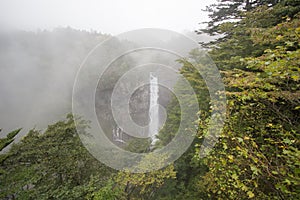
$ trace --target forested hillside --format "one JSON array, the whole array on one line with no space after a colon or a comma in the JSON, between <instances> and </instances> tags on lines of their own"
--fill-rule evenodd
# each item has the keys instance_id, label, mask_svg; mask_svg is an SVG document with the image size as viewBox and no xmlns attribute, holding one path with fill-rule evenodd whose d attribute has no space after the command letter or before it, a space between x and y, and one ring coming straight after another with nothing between
<instances>
[{"instance_id":1,"label":"forested hillside","mask_svg":"<svg viewBox=\"0 0 300 200\"><path fill-rule=\"evenodd\" d=\"M71 111L72 88L78 68L88 52L96 45L100 42L109 37L109 35L93 32L81 31L70 28L57 28L51 31L46 30L34 32L17 30L10 32L4 32L0 31L0 90L1 94L0 111L1 128L6 131L12 130L17 127L23 127L23 131L27 131L35 126L38 128L43 128L52 123L62 118Z\"/></svg>"},{"instance_id":2,"label":"forested hillside","mask_svg":"<svg viewBox=\"0 0 300 200\"><path fill-rule=\"evenodd\" d=\"M225 124L217 143L206 157L200 157L200 148L208 132L210 116L212 111L209 93L204 80L195 67L201 58L198 51L191 51L189 58L178 60L182 67L180 71L196 92L199 104L199 119L195 123L198 128L192 145L179 159L172 164L160 170L147 173L130 173L113 170L92 157L82 144L76 132L74 117L70 114L66 119L48 126L45 131L31 130L20 142L13 144L9 152L0 156L0 199L55 199L136 200L140 199L179 200L199 200L203 199L220 200L224 199L291 200L300 199L300 45L300 0L223 0L218 4L207 7L211 19L206 30L197 30L198 34L206 33L218 36L216 40L203 44L219 69L226 88L226 98L227 108ZM167 145L176 134L180 120L180 107L177 99L173 98L167 107L168 113L166 123L159 133L155 149ZM125 149L130 151L139 152L151 151L148 141L132 140ZM20 130L16 130L0 141L0 149L9 144ZM158 161L154 158L140 161L139 168ZM185 89L178 83L174 89L184 94ZM90 123L82 119L80 124L83 129Z\"/></svg>"}]
</instances>

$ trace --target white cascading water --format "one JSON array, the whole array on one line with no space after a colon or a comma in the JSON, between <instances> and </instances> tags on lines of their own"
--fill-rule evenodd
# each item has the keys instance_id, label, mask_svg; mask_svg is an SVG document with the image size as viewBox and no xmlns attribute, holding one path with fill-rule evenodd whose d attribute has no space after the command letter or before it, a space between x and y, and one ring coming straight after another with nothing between
<instances>
[{"instance_id":1,"label":"white cascading water","mask_svg":"<svg viewBox=\"0 0 300 200\"><path fill-rule=\"evenodd\" d=\"M152 140L152 144L156 144L154 143L158 140L157 139L155 136L158 134L159 128L159 111L158 100L159 96L158 79L153 73L150 73L150 99L149 114L150 118L149 135L150 136Z\"/></svg>"},{"instance_id":2,"label":"white cascading water","mask_svg":"<svg viewBox=\"0 0 300 200\"><path fill-rule=\"evenodd\" d=\"M123 139L123 131L120 129L122 128L116 127L113 129L113 141L119 142L121 143L125 143L125 141Z\"/></svg>"}]
</instances>

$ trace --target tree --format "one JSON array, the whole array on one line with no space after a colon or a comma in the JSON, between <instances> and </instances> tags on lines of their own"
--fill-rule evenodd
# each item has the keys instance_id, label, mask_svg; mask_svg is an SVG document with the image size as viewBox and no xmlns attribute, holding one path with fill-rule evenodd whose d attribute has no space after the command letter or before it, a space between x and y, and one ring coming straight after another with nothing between
<instances>
[{"instance_id":1,"label":"tree","mask_svg":"<svg viewBox=\"0 0 300 200\"><path fill-rule=\"evenodd\" d=\"M119 172L115 179L115 180L118 185L117 187L122 189L125 195L126 195L126 199L156 199L156 193L159 188L168 180L174 179L176 177L176 173L172 164L168 166L163 168L159 170L153 171L146 173L131 173L126 171L122 172ZM152 153L145 155L143 159L138 163L137 168L144 169L148 169L150 165L163 166L167 157L163 159L155 157Z\"/></svg>"},{"instance_id":2,"label":"tree","mask_svg":"<svg viewBox=\"0 0 300 200\"><path fill-rule=\"evenodd\" d=\"M8 135L4 138L0 138L0 151L1 151L6 147L10 145L14 140L15 136L21 131L21 127L20 129L15 130L7 134ZM8 154L0 154L0 163L3 163L8 156ZM0 170L0 174L6 173L5 172L5 171L1 169ZM0 131L1 133L1 128Z\"/></svg>"},{"instance_id":3,"label":"tree","mask_svg":"<svg viewBox=\"0 0 300 200\"><path fill-rule=\"evenodd\" d=\"M300 73L299 40L299 14L293 14L292 18L286 17L283 22L264 27L260 26L250 29L247 38L252 43L254 49L263 47L262 54L252 54L253 50L247 55L240 56L235 61L236 65L244 67L228 67L223 72L224 80L227 86L228 112L227 120L219 142L210 155L203 160L198 159L199 163L204 162L208 167L208 171L199 182L199 188L206 190L211 199L246 199L250 198L263 199L298 199L300 193L298 188L300 183L299 172L300 157L299 144L299 129L300 115L298 106L300 101L299 82ZM268 8L262 6L246 14L247 18L243 19L237 26L238 27L251 21L259 23L265 19L257 20ZM274 10L287 9L278 5ZM213 52L221 52L225 49L221 47ZM228 40L219 45L228 45ZM205 122L202 127L205 131ZM269 19L270 15L265 17Z\"/></svg>"},{"instance_id":4,"label":"tree","mask_svg":"<svg viewBox=\"0 0 300 200\"><path fill-rule=\"evenodd\" d=\"M76 132L74 121L72 115L68 115L66 121L60 121L52 125L48 126L47 130L43 133L36 130L32 130L18 143L13 145L7 154L8 156L1 164L1 169L5 171L1 176L1 198L38 199L48 199L52 198L59 199L81 199L106 185L106 181L110 179L114 171L100 163L96 159L91 156L82 144ZM81 125L83 128L87 126L86 122L82 120ZM92 177L98 181L92 181Z\"/></svg>"},{"instance_id":5,"label":"tree","mask_svg":"<svg viewBox=\"0 0 300 200\"><path fill-rule=\"evenodd\" d=\"M4 138L0 138L0 151L1 151L6 147L11 144L14 140L14 137L21 131L21 127L20 129L15 130L7 134L8 135ZM1 128L0 131L1 133Z\"/></svg>"},{"instance_id":6,"label":"tree","mask_svg":"<svg viewBox=\"0 0 300 200\"><path fill-rule=\"evenodd\" d=\"M207 29L203 29L198 31L199 34L204 33L208 33L212 35L220 35L217 39L211 42L205 43L201 44L211 50L210 55L217 65L219 69L229 69L236 68L245 69L246 66L243 63L239 62L240 58L252 56L258 56L262 55L265 49L276 47L276 44L260 43L254 43L251 39L251 33L253 29L261 29L273 27L282 22L288 17L293 19L300 10L299 1L289 1L291 0L277 1L252 1L253 4L249 10L245 9L235 9L244 4L244 1L224 1L229 3L229 5L221 3L217 5L212 5L208 11L213 13L211 15L211 20L208 24ZM221 7L215 11L214 11L214 7ZM227 12L223 11L224 8Z\"/></svg>"}]
</instances>

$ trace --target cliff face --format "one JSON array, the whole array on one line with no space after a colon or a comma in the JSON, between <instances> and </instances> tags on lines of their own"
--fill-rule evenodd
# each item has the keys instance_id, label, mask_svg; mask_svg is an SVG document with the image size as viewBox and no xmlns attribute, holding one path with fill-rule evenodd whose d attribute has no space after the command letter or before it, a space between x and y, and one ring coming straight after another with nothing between
<instances>
[{"instance_id":1,"label":"cliff face","mask_svg":"<svg viewBox=\"0 0 300 200\"><path fill-rule=\"evenodd\" d=\"M113 88L105 88L98 87L96 94L96 112L98 119L99 123L105 132L108 138L112 141L116 143L124 142L125 143L133 137L119 129L113 117L111 106L111 100L112 96ZM128 107L130 115L132 121L138 125L143 127L148 125L150 119L149 116L150 94L150 89L148 84L137 89L130 97L129 105L122 105ZM167 89L163 87L159 87L159 97L158 101L161 106L166 108L172 95L172 93ZM129 116L121 111L117 114L122 116L121 118L127 117ZM140 133L142 137L148 136L148 131L143 131L145 132ZM122 89L126 94L126 85L122 85ZM124 104L122 97L118 97L120 98L120 103ZM163 115L161 110L159 116ZM120 131L122 132L120 135Z\"/></svg>"},{"instance_id":2,"label":"cliff face","mask_svg":"<svg viewBox=\"0 0 300 200\"><path fill-rule=\"evenodd\" d=\"M107 136L107 137L113 141L113 135L120 135L119 127L114 119L111 106L112 102L111 101L113 93L118 95L113 97L114 101L114 109L119 117L119 121L123 121L125 126L130 118L132 123L145 128L139 132L133 133L143 137L148 136L149 131L145 126L149 125L150 87L150 73L155 73L158 79L158 84L161 84L165 86L159 86L158 104L162 107L166 108L173 93L165 87L173 88L178 79L178 74L176 70L180 68L180 66L176 61L177 57L175 55L163 52L145 50L140 52L134 52L129 55L124 55L110 63L99 78L98 86L97 86L95 98L95 108L99 123ZM131 136L123 131L122 132L124 142L130 140ZM163 108L159 110L159 121L165 121L160 119L164 114ZM129 89L134 87L134 92ZM171 67L164 67L166 66L173 66ZM129 116L127 113L129 109Z\"/></svg>"},{"instance_id":3,"label":"cliff face","mask_svg":"<svg viewBox=\"0 0 300 200\"><path fill-rule=\"evenodd\" d=\"M130 99L129 105L129 109L131 116L132 119L137 125L142 126L146 126L149 122L149 115L148 110L149 112L150 98L150 92L149 85L146 85L146 86L138 88L133 94Z\"/></svg>"}]
</instances>

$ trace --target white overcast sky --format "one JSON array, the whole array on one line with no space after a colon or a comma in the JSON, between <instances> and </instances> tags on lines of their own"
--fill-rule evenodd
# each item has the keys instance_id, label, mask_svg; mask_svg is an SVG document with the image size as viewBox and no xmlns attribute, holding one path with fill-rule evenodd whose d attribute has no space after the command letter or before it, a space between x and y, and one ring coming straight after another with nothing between
<instances>
[{"instance_id":1,"label":"white overcast sky","mask_svg":"<svg viewBox=\"0 0 300 200\"><path fill-rule=\"evenodd\" d=\"M57 27L64 27L69 26L76 29L92 30L96 30L103 33L116 34L135 29L144 28L162 28L176 31L193 30L200 28L199 22L208 21L207 13L202 11L206 6L216 2L216 0L0 0L0 27L16 28L25 30L50 29Z\"/></svg>"}]
</instances>

